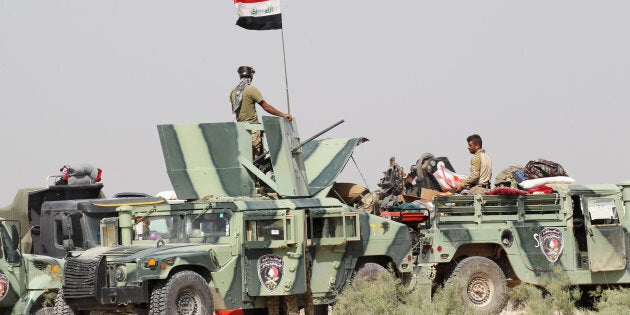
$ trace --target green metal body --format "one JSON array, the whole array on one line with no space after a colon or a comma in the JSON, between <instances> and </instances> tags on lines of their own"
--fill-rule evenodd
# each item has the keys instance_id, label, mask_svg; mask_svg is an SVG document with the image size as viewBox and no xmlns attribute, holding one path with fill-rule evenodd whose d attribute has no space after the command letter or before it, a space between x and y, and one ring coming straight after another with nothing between
<instances>
[{"instance_id":1,"label":"green metal body","mask_svg":"<svg viewBox=\"0 0 630 315\"><path fill-rule=\"evenodd\" d=\"M541 284L547 276L551 278L554 268L560 267L566 274L573 285L630 283L630 267L628 263L630 217L626 208L630 200L630 186L625 183L618 185L551 185L555 192L551 194L515 196L513 195L451 196L434 198L435 216L430 229L424 231L423 249L418 257L418 265L424 272L418 273L427 277L444 277L454 263L471 256L481 256L490 258L500 266L509 280L534 284Z\"/></svg>"},{"instance_id":2,"label":"green metal body","mask_svg":"<svg viewBox=\"0 0 630 315\"><path fill-rule=\"evenodd\" d=\"M325 197L356 146L366 139L329 139L307 143L301 147L294 124L284 119L264 117L262 126L243 123L225 123L190 125L163 125L158 127L168 173L178 198L190 201L176 204L119 207L118 220L103 220L102 234L112 243L129 245L95 248L67 261L64 283L64 296L68 304L75 309L118 309L120 304L145 309L155 286L184 270L194 271L206 279L213 292L215 309L264 308L268 297L305 294L309 286L315 304L327 304L335 300L335 294L343 290L357 267L366 262L375 262L392 268L404 275L412 275L412 241L405 225L359 211L333 198ZM252 163L250 129L264 129L274 174L264 174ZM86 280L92 281L89 290L81 290Z\"/></svg>"},{"instance_id":3,"label":"green metal body","mask_svg":"<svg viewBox=\"0 0 630 315\"><path fill-rule=\"evenodd\" d=\"M20 225L18 221L0 219L0 310L10 310L10 314L29 314L33 311L46 306L52 306L57 292L61 287L63 260L45 256L26 254L21 254L19 245Z\"/></svg>"}]
</instances>

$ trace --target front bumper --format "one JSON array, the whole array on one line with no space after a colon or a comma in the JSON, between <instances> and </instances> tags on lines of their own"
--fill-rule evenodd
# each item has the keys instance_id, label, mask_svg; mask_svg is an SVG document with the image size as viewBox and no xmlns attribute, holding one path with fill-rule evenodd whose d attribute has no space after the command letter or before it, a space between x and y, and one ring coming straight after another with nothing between
<instances>
[{"instance_id":1,"label":"front bumper","mask_svg":"<svg viewBox=\"0 0 630 315\"><path fill-rule=\"evenodd\" d=\"M99 308L99 306L106 306L105 308L122 304L145 303L149 301L149 284L147 280L130 282L124 286L112 286L112 282L116 283L107 277L105 259L101 257L97 257L93 259L68 259L64 275L64 282L63 287L64 297L70 306L80 308L87 306L94 308Z\"/></svg>"}]
</instances>

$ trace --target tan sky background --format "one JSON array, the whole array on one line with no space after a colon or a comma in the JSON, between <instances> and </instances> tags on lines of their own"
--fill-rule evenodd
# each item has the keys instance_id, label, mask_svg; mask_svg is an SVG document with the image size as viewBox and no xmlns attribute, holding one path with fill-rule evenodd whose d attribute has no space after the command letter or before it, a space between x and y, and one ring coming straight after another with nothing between
<instances>
[{"instance_id":1,"label":"tan sky background","mask_svg":"<svg viewBox=\"0 0 630 315\"><path fill-rule=\"evenodd\" d=\"M617 183L630 178L628 131L630 116L630 1L339 1L327 0L309 1L283 0L282 5L290 108L303 139L343 118L345 122L324 137L366 137L372 140L360 146L354 154L360 170L349 164L340 180L359 182L373 189L392 155L407 169L424 151L448 157L458 173L466 174L470 157L464 139L473 132L481 135L494 163L494 175L504 168L541 157L559 162L578 183ZM102 168L106 194L133 190L152 194L171 189L161 154L156 124L232 121L227 95L237 82L236 68L244 62L256 66L255 84L268 102L283 111L288 110L281 31L248 31L235 26L236 12L232 0L178 1L94 1L80 0L34 1L0 0L0 138L2 143L0 204L9 204L19 187L44 186L47 175L55 175L62 164L86 162Z\"/></svg>"}]
</instances>

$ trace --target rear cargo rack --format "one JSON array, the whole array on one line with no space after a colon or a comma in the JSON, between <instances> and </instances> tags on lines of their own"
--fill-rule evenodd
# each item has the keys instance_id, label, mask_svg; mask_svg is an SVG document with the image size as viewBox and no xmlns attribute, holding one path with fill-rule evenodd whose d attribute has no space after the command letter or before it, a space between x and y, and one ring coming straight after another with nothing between
<instances>
[{"instance_id":1,"label":"rear cargo rack","mask_svg":"<svg viewBox=\"0 0 630 315\"><path fill-rule=\"evenodd\" d=\"M531 195L476 195L454 196L436 196L433 201L435 206L436 220L437 224L484 222L527 221L538 221L557 220L561 218L561 197L556 193L551 194Z\"/></svg>"}]
</instances>

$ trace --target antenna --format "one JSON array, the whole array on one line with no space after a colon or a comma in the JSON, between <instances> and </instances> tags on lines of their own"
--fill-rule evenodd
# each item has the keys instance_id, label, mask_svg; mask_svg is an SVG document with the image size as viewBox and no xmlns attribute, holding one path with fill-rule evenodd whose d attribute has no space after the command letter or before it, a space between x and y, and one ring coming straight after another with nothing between
<instances>
[{"instance_id":1,"label":"antenna","mask_svg":"<svg viewBox=\"0 0 630 315\"><path fill-rule=\"evenodd\" d=\"M291 113L290 106L289 94L288 79L287 71L286 58L285 47L284 34L284 30L282 27L281 31L282 41L283 62L284 67L285 83L287 102L287 113L289 114Z\"/></svg>"}]
</instances>

